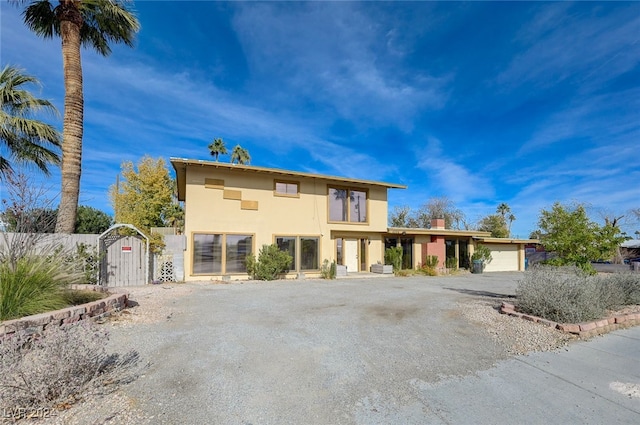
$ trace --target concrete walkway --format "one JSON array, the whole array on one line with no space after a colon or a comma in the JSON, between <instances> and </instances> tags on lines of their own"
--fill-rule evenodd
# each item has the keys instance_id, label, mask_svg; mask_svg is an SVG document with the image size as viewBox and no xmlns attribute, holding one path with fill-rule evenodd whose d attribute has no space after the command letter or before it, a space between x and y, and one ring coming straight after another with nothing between
<instances>
[{"instance_id":1,"label":"concrete walkway","mask_svg":"<svg viewBox=\"0 0 640 425\"><path fill-rule=\"evenodd\" d=\"M562 353L536 353L501 362L496 367L462 379L450 379L433 384L414 381L416 401L422 405L421 411L404 423L453 424L635 424L640 423L640 326L614 332L587 342L575 343ZM379 400L360 423L389 423L393 409L384 408L384 400ZM387 419L380 418L379 412L383 412Z\"/></svg>"}]
</instances>

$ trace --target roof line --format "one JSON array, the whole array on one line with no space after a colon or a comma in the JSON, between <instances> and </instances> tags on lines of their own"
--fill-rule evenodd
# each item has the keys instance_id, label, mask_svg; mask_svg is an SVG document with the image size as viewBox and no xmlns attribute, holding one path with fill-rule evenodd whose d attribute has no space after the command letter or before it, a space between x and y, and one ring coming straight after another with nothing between
<instances>
[{"instance_id":1,"label":"roof line","mask_svg":"<svg viewBox=\"0 0 640 425\"><path fill-rule=\"evenodd\" d=\"M328 180L379 186L390 188L404 189L408 186L393 183L344 177L318 174L273 168L226 163L221 163L213 161L198 160L182 158L170 157L170 161L174 166L177 164L192 165L196 165L234 170L261 172L289 176L293 176Z\"/></svg>"}]
</instances>

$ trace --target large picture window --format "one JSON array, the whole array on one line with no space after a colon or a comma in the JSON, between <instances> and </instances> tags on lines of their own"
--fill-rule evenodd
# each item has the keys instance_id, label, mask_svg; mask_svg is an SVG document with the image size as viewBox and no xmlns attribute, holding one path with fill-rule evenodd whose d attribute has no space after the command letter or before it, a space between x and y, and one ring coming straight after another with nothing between
<instances>
[{"instance_id":1,"label":"large picture window","mask_svg":"<svg viewBox=\"0 0 640 425\"><path fill-rule=\"evenodd\" d=\"M313 236L275 236L275 242L279 249L289 253L293 259L291 264L290 271L304 271L319 270L319 265L320 249L319 245L320 238Z\"/></svg>"},{"instance_id":2,"label":"large picture window","mask_svg":"<svg viewBox=\"0 0 640 425\"><path fill-rule=\"evenodd\" d=\"M315 270L319 269L319 238L315 237L300 237L301 252L300 265L301 270Z\"/></svg>"},{"instance_id":3,"label":"large picture window","mask_svg":"<svg viewBox=\"0 0 640 425\"><path fill-rule=\"evenodd\" d=\"M246 273L245 261L246 256L252 253L253 247L253 237L249 235L221 234L199 234L195 233L193 237L193 274L213 274L236 273Z\"/></svg>"},{"instance_id":4,"label":"large picture window","mask_svg":"<svg viewBox=\"0 0 640 425\"><path fill-rule=\"evenodd\" d=\"M292 260L288 270L296 270L296 237L276 237L276 244L281 251L288 252L290 256L291 254Z\"/></svg>"},{"instance_id":5,"label":"large picture window","mask_svg":"<svg viewBox=\"0 0 640 425\"><path fill-rule=\"evenodd\" d=\"M194 234L193 267L193 274L219 274L222 270L222 235L210 234Z\"/></svg>"},{"instance_id":6,"label":"large picture window","mask_svg":"<svg viewBox=\"0 0 640 425\"><path fill-rule=\"evenodd\" d=\"M367 192L363 190L330 187L328 192L329 214L329 221L336 222L366 223L368 221L367 198Z\"/></svg>"}]
</instances>

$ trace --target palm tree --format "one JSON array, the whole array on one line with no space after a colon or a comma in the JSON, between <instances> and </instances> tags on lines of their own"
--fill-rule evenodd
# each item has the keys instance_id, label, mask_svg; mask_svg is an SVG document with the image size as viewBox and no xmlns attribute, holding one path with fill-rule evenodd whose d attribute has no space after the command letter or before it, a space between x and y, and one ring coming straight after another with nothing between
<instances>
[{"instance_id":1,"label":"palm tree","mask_svg":"<svg viewBox=\"0 0 640 425\"><path fill-rule=\"evenodd\" d=\"M506 215L506 214L510 212L511 211L509 206L505 203L501 203L497 208L496 212L500 214L504 219Z\"/></svg>"},{"instance_id":2,"label":"palm tree","mask_svg":"<svg viewBox=\"0 0 640 425\"><path fill-rule=\"evenodd\" d=\"M511 234L511 228L512 222L516 220L516 218L514 214L509 214L507 218L509 221L509 225L508 229L509 233L509 237Z\"/></svg>"},{"instance_id":3,"label":"palm tree","mask_svg":"<svg viewBox=\"0 0 640 425\"><path fill-rule=\"evenodd\" d=\"M231 163L246 164L250 162L251 158L247 150L246 150L239 145L236 145L233 149L232 153L231 154Z\"/></svg>"},{"instance_id":4,"label":"palm tree","mask_svg":"<svg viewBox=\"0 0 640 425\"><path fill-rule=\"evenodd\" d=\"M103 56L107 56L112 52L109 43L123 43L132 47L135 33L139 30L140 25L134 14L126 8L127 0L60 0L56 7L51 0L11 0L19 4L28 3L23 13L24 23L36 34L45 38L52 38L56 36L61 38L65 95L63 125L62 164L62 181L61 198L55 232L64 233L73 233L76 218L80 185L83 128L83 112L84 108L81 57L80 49L82 45L91 47Z\"/></svg>"},{"instance_id":5,"label":"palm tree","mask_svg":"<svg viewBox=\"0 0 640 425\"><path fill-rule=\"evenodd\" d=\"M7 65L0 72L0 145L3 149L0 153L0 179L5 178L14 172L8 158L2 156L3 150L14 161L21 163L32 164L48 175L49 173L48 164L59 165L60 159L58 155L52 148L58 149L61 144L61 138L59 133L53 126L31 118L39 111L43 110L57 114L57 110L49 101L36 98L28 91L22 87L27 84L40 84L35 77L24 74L23 70Z\"/></svg>"},{"instance_id":6,"label":"palm tree","mask_svg":"<svg viewBox=\"0 0 640 425\"><path fill-rule=\"evenodd\" d=\"M208 149L209 149L211 154L215 159L216 163L218 160L218 158L220 154L226 154L228 153L224 142L221 138L216 138L212 143L208 145Z\"/></svg>"}]
</instances>

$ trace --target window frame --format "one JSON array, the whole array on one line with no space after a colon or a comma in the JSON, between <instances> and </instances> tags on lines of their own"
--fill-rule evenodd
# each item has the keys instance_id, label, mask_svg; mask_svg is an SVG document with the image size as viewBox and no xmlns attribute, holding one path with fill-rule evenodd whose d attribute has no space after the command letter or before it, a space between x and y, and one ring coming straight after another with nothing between
<instances>
[{"instance_id":1,"label":"window frame","mask_svg":"<svg viewBox=\"0 0 640 425\"><path fill-rule=\"evenodd\" d=\"M236 236L251 237L251 242L250 246L252 250L245 255L255 254L255 246L256 240L255 233L235 232L195 231L191 233L191 250L190 259L191 265L190 276L211 276L238 275L247 274L246 270L238 272L239 271L227 272L227 236ZM221 245L220 272L195 272L195 241L197 235L216 236L220 236Z\"/></svg>"},{"instance_id":2,"label":"window frame","mask_svg":"<svg viewBox=\"0 0 640 425\"><path fill-rule=\"evenodd\" d=\"M300 182L291 180L283 180L275 179L274 182L274 196L284 197L291 198L300 198ZM284 193L277 191L278 184L284 184L288 188L289 185L296 185L296 194Z\"/></svg>"},{"instance_id":3,"label":"window frame","mask_svg":"<svg viewBox=\"0 0 640 425\"><path fill-rule=\"evenodd\" d=\"M335 185L327 185L327 223L361 225L368 225L370 222L369 210L370 212L369 197L369 188L364 188ZM346 206L347 218L345 221L339 220L331 220L331 189L336 190L347 190L346 199L347 201ZM360 192L365 194L365 214L366 220L362 221L351 221L351 214L352 205L351 196L351 192Z\"/></svg>"},{"instance_id":4,"label":"window frame","mask_svg":"<svg viewBox=\"0 0 640 425\"><path fill-rule=\"evenodd\" d=\"M294 249L296 254L293 260L294 268L289 269L289 272L318 272L321 268L321 257L322 235L314 234L313 235L307 234L273 234L273 243L277 245L277 238L284 238L295 239L295 245ZM302 269L302 239L317 239L317 245L316 260L317 268L309 269Z\"/></svg>"}]
</instances>

